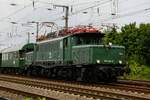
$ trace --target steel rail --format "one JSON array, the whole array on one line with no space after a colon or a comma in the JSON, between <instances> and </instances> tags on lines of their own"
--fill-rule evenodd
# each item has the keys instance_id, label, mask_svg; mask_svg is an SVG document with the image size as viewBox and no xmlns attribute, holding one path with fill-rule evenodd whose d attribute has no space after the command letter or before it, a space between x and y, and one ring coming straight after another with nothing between
<instances>
[{"instance_id":1,"label":"steel rail","mask_svg":"<svg viewBox=\"0 0 150 100\"><path fill-rule=\"evenodd\" d=\"M0 75L0 80L6 81L19 83L20 84L24 84L36 87L38 87L46 89L50 89L58 91L69 92L70 94L74 93L72 94L78 94L82 96L85 96L94 98L111 99L111 100L126 99L141 100L150 100L150 97L148 96L143 96L136 94L128 94L128 92L126 93L121 92L123 91L118 92L114 91L107 91L109 90L105 88L107 88L110 86L103 87L103 89L98 89L100 90L95 89L87 88L87 86L83 86L75 84L71 83L73 84L68 84L61 82L54 82L38 80L33 79L33 80L29 78L23 78L19 77L21 78L10 77L12 78L8 77L3 77L5 76L1 77ZM113 89L117 89L116 87Z\"/></svg>"}]
</instances>

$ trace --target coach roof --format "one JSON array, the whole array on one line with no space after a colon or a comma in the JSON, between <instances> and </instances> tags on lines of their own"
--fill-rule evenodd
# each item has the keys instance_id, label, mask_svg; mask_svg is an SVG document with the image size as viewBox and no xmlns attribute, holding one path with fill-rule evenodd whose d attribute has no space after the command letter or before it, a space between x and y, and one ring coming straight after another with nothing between
<instances>
[{"instance_id":1,"label":"coach roof","mask_svg":"<svg viewBox=\"0 0 150 100\"><path fill-rule=\"evenodd\" d=\"M34 45L37 45L34 43L31 43L27 44L22 44L10 47L3 49L0 51L2 53L10 52L19 51L24 51L24 52L29 50L33 50L34 49Z\"/></svg>"},{"instance_id":2,"label":"coach roof","mask_svg":"<svg viewBox=\"0 0 150 100\"><path fill-rule=\"evenodd\" d=\"M9 47L1 50L1 53L11 52L18 51L22 49L23 45L16 45L18 46Z\"/></svg>"}]
</instances>

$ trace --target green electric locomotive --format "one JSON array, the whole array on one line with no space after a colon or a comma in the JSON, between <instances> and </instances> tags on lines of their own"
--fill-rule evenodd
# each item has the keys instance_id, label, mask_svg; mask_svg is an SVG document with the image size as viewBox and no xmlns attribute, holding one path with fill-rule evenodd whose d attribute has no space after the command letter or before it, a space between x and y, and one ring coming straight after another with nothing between
<instances>
[{"instance_id":1,"label":"green electric locomotive","mask_svg":"<svg viewBox=\"0 0 150 100\"><path fill-rule=\"evenodd\" d=\"M125 49L123 46L109 45L104 45L103 40L103 36L105 35L98 32L92 32L94 33L88 32L83 32L78 34L74 34L62 37L49 40L40 42L36 44L36 47L33 52L29 52L25 54L25 58L26 66L30 69L30 73L28 74L40 75L38 74L43 75L51 78L55 78L71 80L75 80L92 82L107 81L111 81L109 82L116 80L117 76L123 75L125 63L126 63L125 58Z\"/></svg>"},{"instance_id":2,"label":"green electric locomotive","mask_svg":"<svg viewBox=\"0 0 150 100\"><path fill-rule=\"evenodd\" d=\"M11 50L3 50L0 56L1 56L1 60L0 62L1 66L0 70L1 72L27 74L27 75L42 76L54 79L72 80L76 81L97 82L109 82L116 81L117 77L123 75L124 71L124 67L126 63L125 56L125 50L124 46L119 46L110 44L106 46L103 42L103 40L104 34L97 32L79 32L81 33L72 34L60 37L55 38L48 40L36 43L37 44L28 44L18 49L14 50L10 49Z\"/></svg>"}]
</instances>

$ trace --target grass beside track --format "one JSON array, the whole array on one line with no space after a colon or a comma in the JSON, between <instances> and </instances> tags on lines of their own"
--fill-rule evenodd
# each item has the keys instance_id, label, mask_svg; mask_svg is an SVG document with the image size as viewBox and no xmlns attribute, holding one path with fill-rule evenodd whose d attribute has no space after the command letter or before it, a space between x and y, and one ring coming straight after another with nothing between
<instances>
[{"instance_id":1,"label":"grass beside track","mask_svg":"<svg viewBox=\"0 0 150 100\"><path fill-rule=\"evenodd\" d=\"M150 82L150 66L145 65L141 65L134 61L131 61L129 64L129 66L130 70L131 70L129 74L125 75L122 77L120 78L122 79L137 80L149 80Z\"/></svg>"}]
</instances>

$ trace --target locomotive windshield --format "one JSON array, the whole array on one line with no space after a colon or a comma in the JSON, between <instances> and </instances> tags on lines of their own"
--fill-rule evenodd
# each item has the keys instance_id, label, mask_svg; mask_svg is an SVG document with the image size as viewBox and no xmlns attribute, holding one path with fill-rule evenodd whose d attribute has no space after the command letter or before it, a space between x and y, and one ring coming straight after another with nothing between
<instances>
[{"instance_id":1,"label":"locomotive windshield","mask_svg":"<svg viewBox=\"0 0 150 100\"><path fill-rule=\"evenodd\" d=\"M88 45L93 44L91 45L95 44L96 45L104 43L102 42L103 40L103 35L99 33L85 33L83 34L78 34L74 36L75 42L74 44L77 45L81 45L90 44Z\"/></svg>"}]
</instances>

